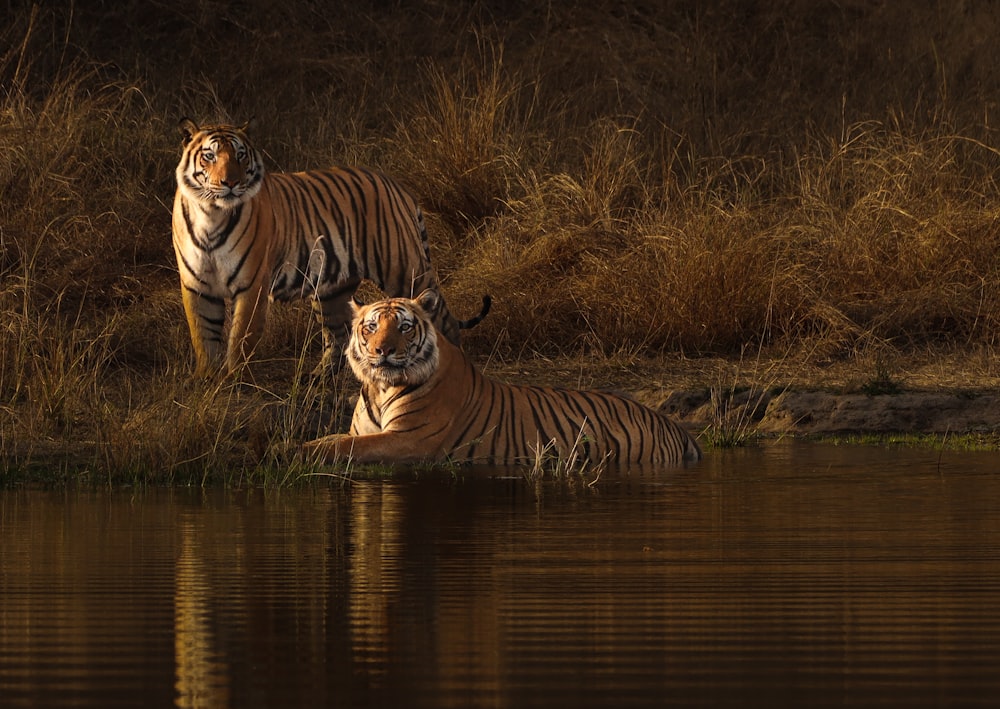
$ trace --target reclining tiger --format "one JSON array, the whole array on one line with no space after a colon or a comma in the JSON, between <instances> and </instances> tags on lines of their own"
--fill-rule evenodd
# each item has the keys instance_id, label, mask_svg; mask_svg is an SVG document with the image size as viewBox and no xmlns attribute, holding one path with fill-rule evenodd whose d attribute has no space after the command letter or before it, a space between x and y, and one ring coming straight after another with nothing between
<instances>
[{"instance_id":1,"label":"reclining tiger","mask_svg":"<svg viewBox=\"0 0 1000 709\"><path fill-rule=\"evenodd\" d=\"M439 335L429 314L439 308L439 295L426 289L416 299L392 298L356 308L346 359L362 386L348 434L329 435L304 443L303 450L311 460L329 462L349 459L360 463L477 462L500 464L532 463L541 449L553 449L565 459L573 449L581 458L598 463L606 458L621 463L677 464L701 459L702 452L695 438L677 422L632 400L608 393L505 384L485 377L461 350Z\"/></svg>"},{"instance_id":2,"label":"reclining tiger","mask_svg":"<svg viewBox=\"0 0 1000 709\"><path fill-rule=\"evenodd\" d=\"M422 211L413 196L391 177L359 167L333 168L303 172L266 174L261 153L247 137L247 126L217 125L200 126L185 118L179 125L183 137L181 158L176 169L176 188L172 221L173 245L179 270L182 297L199 375L211 374L222 363L230 374L248 360L262 333L270 301L308 297L323 334L323 355L313 374L339 367L345 342L335 349L337 331L346 336L352 315L351 300L362 279L368 278L390 296L406 296L428 288L439 291L438 277L432 265ZM441 298L430 316L446 337L458 345L460 329L475 326L489 310L485 297L482 313L466 322L456 321ZM227 299L233 304L227 344L223 346Z\"/></svg>"}]
</instances>

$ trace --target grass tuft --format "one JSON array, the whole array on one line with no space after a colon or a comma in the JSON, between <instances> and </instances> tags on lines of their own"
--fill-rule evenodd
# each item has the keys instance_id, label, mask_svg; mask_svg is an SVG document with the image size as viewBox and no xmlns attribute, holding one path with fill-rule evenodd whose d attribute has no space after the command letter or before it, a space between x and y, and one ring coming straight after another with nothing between
<instances>
[{"instance_id":1,"label":"grass tuft","mask_svg":"<svg viewBox=\"0 0 1000 709\"><path fill-rule=\"evenodd\" d=\"M584 431L586 424L585 418L570 449L564 452L559 451L555 439L546 442L538 441L534 449L534 457L526 473L527 480L537 482L547 475L557 479L584 478L589 477L588 486L593 486L598 482L608 462L608 455L599 461L590 460L585 454L586 435Z\"/></svg>"}]
</instances>

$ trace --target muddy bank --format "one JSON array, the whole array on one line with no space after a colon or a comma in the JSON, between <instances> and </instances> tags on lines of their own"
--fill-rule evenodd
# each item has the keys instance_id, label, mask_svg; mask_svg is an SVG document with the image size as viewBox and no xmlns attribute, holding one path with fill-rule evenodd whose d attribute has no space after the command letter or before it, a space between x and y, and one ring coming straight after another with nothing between
<instances>
[{"instance_id":1,"label":"muddy bank","mask_svg":"<svg viewBox=\"0 0 1000 709\"><path fill-rule=\"evenodd\" d=\"M885 357L856 357L833 362L785 356L739 361L722 358L641 357L617 358L584 357L560 360L521 360L508 367L491 366L489 374L510 382L611 390L626 394L647 405L674 415L694 430L729 424L747 426L765 435L839 436L843 435L912 434L944 435L982 434L1000 441L1000 357L995 349L942 349ZM871 394L872 390L897 392Z\"/></svg>"},{"instance_id":2,"label":"muddy bank","mask_svg":"<svg viewBox=\"0 0 1000 709\"><path fill-rule=\"evenodd\" d=\"M721 421L751 423L757 431L767 434L824 435L903 433L916 434L1000 434L1000 395L992 392L908 392L878 395L833 393L818 391L786 391L774 394L761 390L744 392L727 397L714 397L707 391L674 391L658 404L659 408L679 418L691 427L704 427Z\"/></svg>"}]
</instances>

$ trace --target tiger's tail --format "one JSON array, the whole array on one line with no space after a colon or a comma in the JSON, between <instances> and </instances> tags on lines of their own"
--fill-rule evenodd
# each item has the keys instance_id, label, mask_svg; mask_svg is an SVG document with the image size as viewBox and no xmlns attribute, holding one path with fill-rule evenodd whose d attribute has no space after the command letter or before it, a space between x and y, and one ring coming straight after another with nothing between
<instances>
[{"instance_id":1,"label":"tiger's tail","mask_svg":"<svg viewBox=\"0 0 1000 709\"><path fill-rule=\"evenodd\" d=\"M422 208L417 205L415 217L416 225L424 255L427 264L432 264L431 259L428 234ZM466 329L470 329L478 325L486 316L490 310L492 302L491 296L485 294L482 299L483 306L478 314L466 320L458 320L449 314L448 317L453 318L456 323L459 330Z\"/></svg>"},{"instance_id":2,"label":"tiger's tail","mask_svg":"<svg viewBox=\"0 0 1000 709\"><path fill-rule=\"evenodd\" d=\"M479 313L471 318L464 320L458 321L458 325L459 329L470 329L478 325L486 317L490 310L492 302L492 297L487 294L482 296L482 301L483 305Z\"/></svg>"}]
</instances>

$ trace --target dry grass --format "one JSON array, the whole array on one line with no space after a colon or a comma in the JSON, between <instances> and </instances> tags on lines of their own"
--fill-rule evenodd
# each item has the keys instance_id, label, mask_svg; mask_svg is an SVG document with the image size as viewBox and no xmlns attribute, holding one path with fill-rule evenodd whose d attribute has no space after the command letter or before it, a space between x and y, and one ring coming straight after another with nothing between
<instances>
[{"instance_id":1,"label":"dry grass","mask_svg":"<svg viewBox=\"0 0 1000 709\"><path fill-rule=\"evenodd\" d=\"M734 0L717 3L554 3L501 8L490 3L413 3L404 8L342 8L334 17L323 3L303 1L277 9L261 1L229 6L190 0L179 3L75 3L65 8L24 8L0 33L0 203L0 455L10 472L53 460L96 477L122 474L145 480L198 478L208 471L243 478L293 464L289 449L307 426L328 426L349 408L349 378L318 394L294 389L294 374L317 350L303 307L276 309L252 387L187 382L190 350L181 314L168 231L179 118L254 120L255 134L274 169L302 169L336 163L364 163L387 170L410 184L427 208L434 252L453 311L471 315L484 292L494 295L494 313L465 340L472 353L516 370L518 359L597 357L602 361L659 356L739 358L747 350L797 358L807 367L894 362L930 351L978 352L985 373L995 377L1000 313L1000 197L993 97L1000 88L993 41L1000 21L985 11L836 4L822 9L794 0L772 9Z\"/></svg>"}]
</instances>

